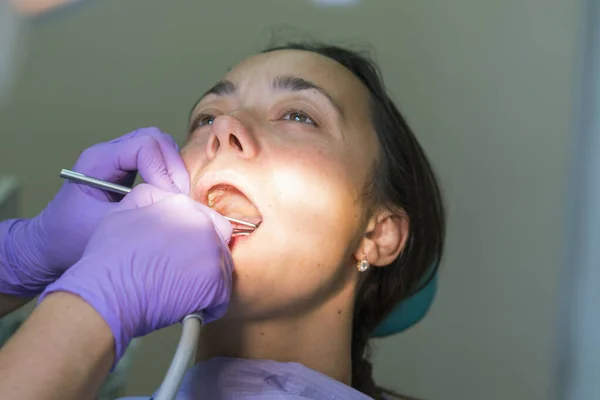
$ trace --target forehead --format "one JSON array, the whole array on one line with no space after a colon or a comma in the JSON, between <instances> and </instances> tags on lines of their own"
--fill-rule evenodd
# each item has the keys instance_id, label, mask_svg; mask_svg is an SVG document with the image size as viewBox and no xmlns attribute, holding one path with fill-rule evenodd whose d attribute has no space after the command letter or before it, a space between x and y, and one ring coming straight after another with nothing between
<instances>
[{"instance_id":1,"label":"forehead","mask_svg":"<svg viewBox=\"0 0 600 400\"><path fill-rule=\"evenodd\" d=\"M297 76L312 82L323 88L340 103L344 103L345 108L351 109L355 112L362 110L361 114L368 111L368 89L349 70L334 60L313 52L298 50L277 50L252 56L244 60L233 68L224 78L243 85L255 82L270 82L273 78L283 75L290 75Z\"/></svg>"}]
</instances>

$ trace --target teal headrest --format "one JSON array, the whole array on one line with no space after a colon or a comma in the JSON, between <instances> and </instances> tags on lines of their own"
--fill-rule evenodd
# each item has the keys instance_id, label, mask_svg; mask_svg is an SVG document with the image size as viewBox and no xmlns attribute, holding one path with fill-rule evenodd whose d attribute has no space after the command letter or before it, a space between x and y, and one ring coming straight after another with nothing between
<instances>
[{"instance_id":1,"label":"teal headrest","mask_svg":"<svg viewBox=\"0 0 600 400\"><path fill-rule=\"evenodd\" d=\"M437 272L429 283L418 292L401 302L396 308L373 333L371 337L383 337L395 334L403 331L409 328L421 320L428 312L434 300L437 289Z\"/></svg>"}]
</instances>

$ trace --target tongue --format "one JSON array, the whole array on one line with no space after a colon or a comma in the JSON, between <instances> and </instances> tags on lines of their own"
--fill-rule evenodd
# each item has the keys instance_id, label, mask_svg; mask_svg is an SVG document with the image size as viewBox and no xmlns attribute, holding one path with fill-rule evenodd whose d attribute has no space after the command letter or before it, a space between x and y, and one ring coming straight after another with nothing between
<instances>
[{"instance_id":1,"label":"tongue","mask_svg":"<svg viewBox=\"0 0 600 400\"><path fill-rule=\"evenodd\" d=\"M254 205L250 202L248 198L235 188L229 186L225 187L218 187L210 191L208 198L208 205L222 215L229 217L238 219L257 224L261 222L262 219L260 214Z\"/></svg>"}]
</instances>

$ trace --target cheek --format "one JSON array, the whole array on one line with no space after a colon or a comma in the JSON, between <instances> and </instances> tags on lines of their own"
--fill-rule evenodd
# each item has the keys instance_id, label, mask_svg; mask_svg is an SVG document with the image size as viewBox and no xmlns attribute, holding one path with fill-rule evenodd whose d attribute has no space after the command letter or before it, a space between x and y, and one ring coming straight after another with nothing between
<instances>
[{"instance_id":1,"label":"cheek","mask_svg":"<svg viewBox=\"0 0 600 400\"><path fill-rule=\"evenodd\" d=\"M317 289L328 280L336 276L337 270L342 267L354 251L353 246L361 232L362 220L362 208L357 200L361 186L353 180L357 177L352 175L341 160L317 156L313 152L311 156L290 155L287 159L277 158L263 176L264 191L267 204L263 204L266 221L262 231L255 244L246 248L239 247L239 264L241 269L251 255L241 251L252 250L261 255L259 265L269 264L273 267L285 268L285 272L279 271L283 276L287 276L290 287L304 283L307 290Z\"/></svg>"},{"instance_id":2,"label":"cheek","mask_svg":"<svg viewBox=\"0 0 600 400\"><path fill-rule=\"evenodd\" d=\"M200 170L205 163L206 156L205 151L206 143L196 139L188 141L184 147L180 150L180 154L188 171L190 174L192 180L192 184L195 184L194 180L198 177L192 172Z\"/></svg>"},{"instance_id":3,"label":"cheek","mask_svg":"<svg viewBox=\"0 0 600 400\"><path fill-rule=\"evenodd\" d=\"M326 159L290 157L286 160L282 159L266 168L263 177L265 199L270 199L263 205L266 218L260 231L245 245L234 246L233 250L236 278L234 309L241 307L243 313L255 314L285 312L298 307L313 309L332 295L353 284L352 277L353 270L349 264L357 240L361 235L362 220L360 204L356 201L358 189L338 161Z\"/></svg>"},{"instance_id":4,"label":"cheek","mask_svg":"<svg viewBox=\"0 0 600 400\"><path fill-rule=\"evenodd\" d=\"M303 216L306 222L316 220L326 222L330 220L335 221L334 225L343 228L348 221L352 227L356 224L352 221L360 220L358 198L362 190L363 178L359 172L354 170L352 165L346 161L345 157L335 154L318 151L300 153L292 153L286 158L281 157L276 160L277 166L272 167L269 180L271 187L277 190L272 197L286 214Z\"/></svg>"},{"instance_id":5,"label":"cheek","mask_svg":"<svg viewBox=\"0 0 600 400\"><path fill-rule=\"evenodd\" d=\"M354 221L358 218L356 199L357 191L353 184L343 175L325 163L306 165L299 164L289 165L283 165L272 173L270 181L272 186L276 191L273 200L279 210L280 215L285 215L293 226L300 228L311 226L322 226L322 230L329 231L343 230L355 225Z\"/></svg>"}]
</instances>

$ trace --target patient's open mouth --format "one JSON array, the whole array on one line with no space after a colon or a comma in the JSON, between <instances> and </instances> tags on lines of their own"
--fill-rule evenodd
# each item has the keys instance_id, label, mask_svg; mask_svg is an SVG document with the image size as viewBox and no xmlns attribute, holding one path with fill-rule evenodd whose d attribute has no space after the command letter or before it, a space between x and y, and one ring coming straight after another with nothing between
<instances>
[{"instance_id":1,"label":"patient's open mouth","mask_svg":"<svg viewBox=\"0 0 600 400\"><path fill-rule=\"evenodd\" d=\"M206 204L223 216L229 217L231 222L234 229L234 236L244 236L252 233L254 229L244 224L231 221L231 219L235 219L247 222L259 226L262 221L262 216L252 202L238 189L230 185L224 184L213 186L207 193Z\"/></svg>"}]
</instances>

